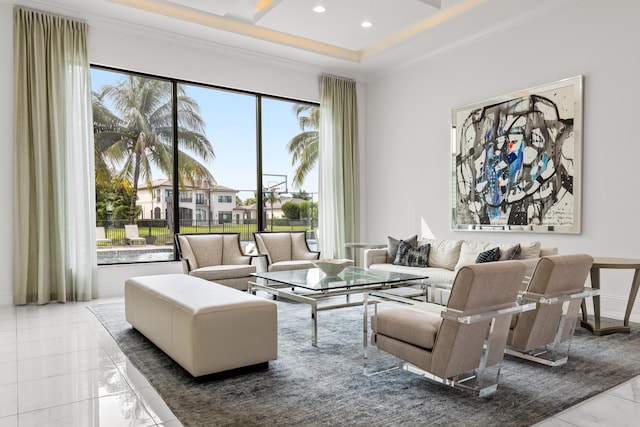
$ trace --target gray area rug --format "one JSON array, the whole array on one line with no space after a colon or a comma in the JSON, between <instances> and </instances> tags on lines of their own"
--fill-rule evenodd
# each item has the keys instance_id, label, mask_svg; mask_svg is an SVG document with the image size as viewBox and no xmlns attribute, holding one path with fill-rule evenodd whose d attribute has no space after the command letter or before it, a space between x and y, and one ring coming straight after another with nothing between
<instances>
[{"instance_id":1,"label":"gray area rug","mask_svg":"<svg viewBox=\"0 0 640 427\"><path fill-rule=\"evenodd\" d=\"M633 324L632 333L596 337L579 326L576 330L569 361L565 366L551 368L507 356L503 364L498 392L486 398L479 398L401 370L397 370L371 377L364 376L362 369L362 308L348 308L319 313L319 348L310 345L310 311L307 305L278 301L279 345L278 360L270 362L268 368L249 372L237 372L230 376L214 376L198 382L126 322L123 303L94 304L90 308L119 344L120 348L155 388L181 422L187 426L291 426L417 426L528 426L640 374L640 327ZM384 358L382 351L371 357Z\"/></svg>"}]
</instances>

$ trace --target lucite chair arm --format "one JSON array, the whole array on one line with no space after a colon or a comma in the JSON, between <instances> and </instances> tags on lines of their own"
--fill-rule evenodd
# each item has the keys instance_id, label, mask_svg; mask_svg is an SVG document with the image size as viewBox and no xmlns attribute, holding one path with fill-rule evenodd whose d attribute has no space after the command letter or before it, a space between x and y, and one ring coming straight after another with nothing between
<instances>
[{"instance_id":1,"label":"lucite chair arm","mask_svg":"<svg viewBox=\"0 0 640 427\"><path fill-rule=\"evenodd\" d=\"M519 299L524 302L524 301L538 303L548 305L557 304L576 299L580 299L600 295L600 289L588 288L584 287L581 291L570 294L566 294L551 296L547 296L529 292L523 292L519 295Z\"/></svg>"},{"instance_id":2,"label":"lucite chair arm","mask_svg":"<svg viewBox=\"0 0 640 427\"><path fill-rule=\"evenodd\" d=\"M527 311L534 310L536 307L535 303L514 302L505 307L498 308L486 311L478 312L464 312L448 308L441 313L441 317L445 319L454 321L459 323L468 324L476 323L500 316L509 314L511 315Z\"/></svg>"}]
</instances>

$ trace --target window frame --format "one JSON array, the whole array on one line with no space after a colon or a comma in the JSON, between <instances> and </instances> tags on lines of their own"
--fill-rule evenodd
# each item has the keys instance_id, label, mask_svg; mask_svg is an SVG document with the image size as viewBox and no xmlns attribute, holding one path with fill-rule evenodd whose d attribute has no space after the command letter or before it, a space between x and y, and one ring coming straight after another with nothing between
<instances>
[{"instance_id":1,"label":"window frame","mask_svg":"<svg viewBox=\"0 0 640 427\"><path fill-rule=\"evenodd\" d=\"M263 127L262 100L268 99L320 107L318 102L274 95L247 90L232 88L214 84L193 81L109 66L91 63L89 68L94 69L128 75L134 75L146 78L165 81L171 83L172 97L172 129L178 129L178 112L176 107L178 94L178 84L197 86L209 89L225 91L254 97L256 105L255 112L256 140L256 190L257 200L265 200L263 177L262 135ZM165 196L172 199L173 206L180 206L181 193L178 180L174 178L178 175L178 164L179 148L177 142L177 132L173 132L172 144L173 148L173 163L172 190L165 189ZM267 230L266 208L263 203L257 203L257 230ZM105 263L98 265L141 264L156 262L174 262L179 260L174 241L173 260L160 260ZM180 233L180 209L173 209L174 234ZM231 211L231 220L233 222L233 215ZM190 194L192 201L194 196Z\"/></svg>"}]
</instances>

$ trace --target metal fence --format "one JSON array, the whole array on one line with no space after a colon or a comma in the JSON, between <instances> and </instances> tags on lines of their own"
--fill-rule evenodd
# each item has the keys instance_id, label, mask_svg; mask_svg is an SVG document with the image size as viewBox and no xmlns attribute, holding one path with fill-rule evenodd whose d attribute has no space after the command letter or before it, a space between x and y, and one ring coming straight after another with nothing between
<instances>
[{"instance_id":1,"label":"metal fence","mask_svg":"<svg viewBox=\"0 0 640 427\"><path fill-rule=\"evenodd\" d=\"M253 233L257 231L257 225L255 221L242 223L210 221L184 219L180 221L179 233L198 233L231 232L240 233L240 241L253 241ZM138 237L145 239L147 245L165 246L173 244L173 233L166 220L152 219L137 220ZM317 221L275 219L267 222L267 231L307 231L307 240L314 240L317 227ZM117 246L127 245L127 238L124 226L130 223L126 220L97 220L96 227L104 227L106 238L111 239L112 245Z\"/></svg>"}]
</instances>

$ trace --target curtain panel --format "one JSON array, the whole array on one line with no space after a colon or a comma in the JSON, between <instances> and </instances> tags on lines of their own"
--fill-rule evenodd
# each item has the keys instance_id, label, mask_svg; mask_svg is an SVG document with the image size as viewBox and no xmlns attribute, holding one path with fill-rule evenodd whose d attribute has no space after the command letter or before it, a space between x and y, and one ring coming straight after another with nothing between
<instances>
[{"instance_id":1,"label":"curtain panel","mask_svg":"<svg viewBox=\"0 0 640 427\"><path fill-rule=\"evenodd\" d=\"M324 75L321 78L320 98L319 167L320 212L319 219L319 245L324 257L328 258L332 257L341 258L345 256L345 242L358 242L360 237L358 127L356 85L355 81Z\"/></svg>"},{"instance_id":2,"label":"curtain panel","mask_svg":"<svg viewBox=\"0 0 640 427\"><path fill-rule=\"evenodd\" d=\"M91 115L91 92L87 43L87 25L81 22L17 7L14 11L14 249L14 304L58 302L88 300L97 296L95 278L97 266L94 243L95 229L95 198L93 180L93 139Z\"/></svg>"}]
</instances>

